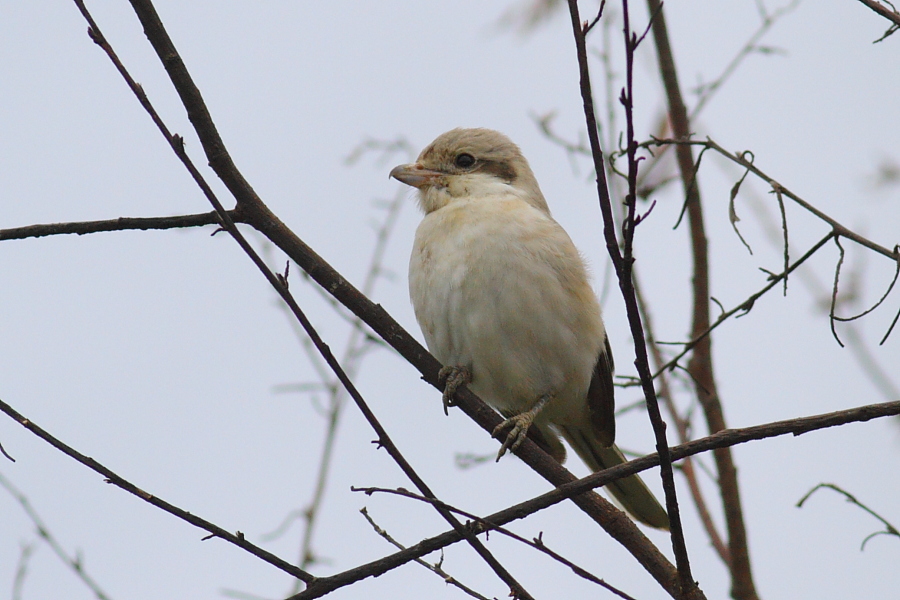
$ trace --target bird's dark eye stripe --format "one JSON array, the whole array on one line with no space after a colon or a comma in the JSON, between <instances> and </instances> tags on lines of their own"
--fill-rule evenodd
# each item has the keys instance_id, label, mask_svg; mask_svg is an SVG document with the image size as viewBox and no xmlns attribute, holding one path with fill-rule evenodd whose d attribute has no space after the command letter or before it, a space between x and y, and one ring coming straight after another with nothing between
<instances>
[{"instance_id":1,"label":"bird's dark eye stripe","mask_svg":"<svg viewBox=\"0 0 900 600\"><path fill-rule=\"evenodd\" d=\"M467 168L471 167L476 163L476 159L470 154L466 153L460 153L455 159L455 163L457 167L463 168Z\"/></svg>"},{"instance_id":2,"label":"bird's dark eye stripe","mask_svg":"<svg viewBox=\"0 0 900 600\"><path fill-rule=\"evenodd\" d=\"M479 166L478 171L491 174L508 183L513 183L517 177L516 173L509 163L503 161L483 160Z\"/></svg>"}]
</instances>

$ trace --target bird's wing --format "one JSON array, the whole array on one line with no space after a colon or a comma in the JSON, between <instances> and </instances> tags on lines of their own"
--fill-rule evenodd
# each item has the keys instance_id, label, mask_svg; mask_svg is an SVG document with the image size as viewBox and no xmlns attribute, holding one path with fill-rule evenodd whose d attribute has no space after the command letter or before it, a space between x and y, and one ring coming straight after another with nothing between
<instances>
[{"instance_id":1,"label":"bird's wing","mask_svg":"<svg viewBox=\"0 0 900 600\"><path fill-rule=\"evenodd\" d=\"M605 446L611 446L615 439L615 408L613 378L614 366L613 358L608 338L604 336L604 343L593 372L587 395L587 403L591 422L598 441Z\"/></svg>"}]
</instances>

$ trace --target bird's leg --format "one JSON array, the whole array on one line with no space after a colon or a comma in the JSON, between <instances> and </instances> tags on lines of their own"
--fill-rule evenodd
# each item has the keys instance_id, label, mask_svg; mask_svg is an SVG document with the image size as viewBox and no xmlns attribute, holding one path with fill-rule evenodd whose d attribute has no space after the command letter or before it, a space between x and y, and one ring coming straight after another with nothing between
<instances>
[{"instance_id":1,"label":"bird's leg","mask_svg":"<svg viewBox=\"0 0 900 600\"><path fill-rule=\"evenodd\" d=\"M550 395L545 395L540 397L531 409L507 419L494 428L491 436L499 438L500 433L507 428L512 427L501 447L497 456L497 462L505 454L507 450L514 452L521 444L527 436L527 432L535 418L554 396Z\"/></svg>"},{"instance_id":2,"label":"bird's leg","mask_svg":"<svg viewBox=\"0 0 900 600\"><path fill-rule=\"evenodd\" d=\"M462 385L470 383L472 379L472 375L468 368L461 366L443 366L438 373L438 382L444 385L443 397L443 404L445 415L448 415L448 408L455 405L453 398L456 390Z\"/></svg>"}]
</instances>

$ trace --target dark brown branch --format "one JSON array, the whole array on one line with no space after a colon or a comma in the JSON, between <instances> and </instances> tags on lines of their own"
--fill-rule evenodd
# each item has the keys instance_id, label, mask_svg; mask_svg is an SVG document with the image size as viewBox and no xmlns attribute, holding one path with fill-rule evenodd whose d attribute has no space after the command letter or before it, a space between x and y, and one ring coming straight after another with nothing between
<instances>
[{"instance_id":1,"label":"dark brown branch","mask_svg":"<svg viewBox=\"0 0 900 600\"><path fill-rule=\"evenodd\" d=\"M545 545L541 537L529 540L501 526L494 524L488 520L449 504L422 496L401 488L394 489L375 487L356 488L352 486L351 491L364 493L370 495L377 493L385 493L399 496L431 504L439 504L443 507L477 524L480 531L495 531L512 539L543 553L572 570L575 574L606 589L616 595L627 600L635 600L633 597L607 583L607 582L565 558Z\"/></svg>"},{"instance_id":2,"label":"dark brown branch","mask_svg":"<svg viewBox=\"0 0 900 600\"><path fill-rule=\"evenodd\" d=\"M672 369L678 364L679 360L689 353L702 339L708 336L711 332L733 316L739 313L743 316L752 309L756 301L768 292L780 282L786 279L789 274L794 271L830 240L835 237L834 232L829 232L785 271L779 274L770 276L769 281L764 287L733 308L720 314L714 323L698 337L686 343L681 351L666 363L659 367L653 377L655 378L665 371Z\"/></svg>"},{"instance_id":3,"label":"dark brown branch","mask_svg":"<svg viewBox=\"0 0 900 600\"><path fill-rule=\"evenodd\" d=\"M709 436L674 447L670 449L673 460L678 460L704 452L713 451L743 443L789 434L798 436L812 431L885 417L900 415L900 400L870 405L823 414L780 421L738 429L725 429ZM520 505L531 503L529 510L533 512L560 502L569 497L659 465L659 456L654 453L587 476L575 482L557 488Z\"/></svg>"},{"instance_id":4,"label":"dark brown branch","mask_svg":"<svg viewBox=\"0 0 900 600\"><path fill-rule=\"evenodd\" d=\"M622 0L623 12L626 64L626 85L622 92L620 100L624 107L626 119L626 150L628 161L628 192L625 200L626 214L622 224L623 236L623 253L621 270L617 275L626 306L626 310L635 348L635 366L638 373L656 440L657 451L661 458L661 477L670 524L672 545L680 580L682 597L691 597L698 588L692 574L681 521L672 465L668 452L666 425L662 419L650 368L645 336L635 290L632 269L634 261L633 248L635 229L638 223L635 215L638 189L638 145L635 137L633 111L633 76L634 54L640 42L652 26L655 19L661 17L662 4L652 13L644 34L639 38L633 33L629 19L628 0ZM602 152L599 143L591 149L602 157ZM588 65L579 61L580 67L587 74Z\"/></svg>"},{"instance_id":5,"label":"dark brown branch","mask_svg":"<svg viewBox=\"0 0 900 600\"><path fill-rule=\"evenodd\" d=\"M420 558L417 558L413 561L439 576L443 581L449 585L453 585L465 593L480 600L489 600L489 599L462 583L442 569L440 563L432 564ZM386 530L379 526L369 514L367 508L363 507L360 512L378 535L400 550L406 550L406 548L391 536Z\"/></svg>"},{"instance_id":6,"label":"dark brown branch","mask_svg":"<svg viewBox=\"0 0 900 600\"><path fill-rule=\"evenodd\" d=\"M125 217L107 220L40 224L0 230L0 241L42 237L54 235L71 234L82 235L101 232L132 230L162 230L178 228L196 227L215 224L219 226L221 222L216 212L166 217L145 217L141 218ZM228 213L238 223L239 219L234 210Z\"/></svg>"},{"instance_id":7,"label":"dark brown branch","mask_svg":"<svg viewBox=\"0 0 900 600\"><path fill-rule=\"evenodd\" d=\"M637 275L635 275L635 290L646 332L648 346L657 372L654 377L659 387L659 396L663 401L674 423L679 443L685 443L690 440L689 431L690 419L682 416L676 406L668 375L661 367L665 362L653 331L653 321L647 304L644 300ZM691 496L701 521L712 546L726 566L730 564L730 554L713 520L705 498L700 488L693 461L688 457L680 466L681 472L687 481Z\"/></svg>"},{"instance_id":8,"label":"dark brown branch","mask_svg":"<svg viewBox=\"0 0 900 600\"><path fill-rule=\"evenodd\" d=\"M881 16L892 22L894 27L900 27L900 12L891 9L876 0L858 0L862 3Z\"/></svg>"},{"instance_id":9,"label":"dark brown branch","mask_svg":"<svg viewBox=\"0 0 900 600\"><path fill-rule=\"evenodd\" d=\"M693 295L693 317L691 338L696 339L710 327L709 256L700 194L695 175L691 146L676 146L676 156L686 196L686 203L693 261L692 289ZM733 597L737 600L758 600L753 580L736 469L730 449L723 448L713 452L718 472L718 481L728 534ZM647 0L650 14L658 13L652 27L656 47L660 73L666 93L670 123L676 139L689 139L691 132L689 118L683 101L672 50L669 39L664 11L660 0ZM726 424L714 372L710 336L704 336L694 348L687 369L696 384L696 393L702 407L710 434L725 429Z\"/></svg>"},{"instance_id":10,"label":"dark brown branch","mask_svg":"<svg viewBox=\"0 0 900 600\"><path fill-rule=\"evenodd\" d=\"M900 261L900 249L891 250L855 232L820 210L781 184L776 180L761 170L753 163L745 159L742 152L731 153L709 138L705 140L691 140L687 137L672 139L655 139L640 145L655 146L673 145L680 146L698 146L711 149L735 163L749 170L772 187L773 192L787 197L803 208L831 226L835 233L895 261Z\"/></svg>"},{"instance_id":11,"label":"dark brown branch","mask_svg":"<svg viewBox=\"0 0 900 600\"><path fill-rule=\"evenodd\" d=\"M677 566L677 588L668 592L678 598L700 598L704 597L691 576L677 502L671 463L669 459L664 423L661 418L651 375L643 331L631 276L632 263L631 246L635 224L634 208L637 171L636 145L632 119L628 119L629 195L626 201L628 215L623 226L625 241L624 255L620 254L610 195L604 167L604 158L599 138L590 79L584 28L579 15L577 0L568 0L569 9L579 71L579 84L588 135L596 177L597 193L604 224L603 233L607 250L614 265L625 304L635 348L635 365L640 375L647 406L655 434L657 451L664 458L661 471ZM632 59L628 65L628 86L621 97L627 115L631 115L631 74L633 63L633 52L639 41L631 31L627 18L627 0L624 1L626 50Z\"/></svg>"},{"instance_id":12,"label":"dark brown branch","mask_svg":"<svg viewBox=\"0 0 900 600\"><path fill-rule=\"evenodd\" d=\"M144 491L90 457L84 455L62 442L16 411L10 406L0 399L0 410L34 434L58 450L103 476L106 482L114 485L137 497L190 524L243 549L292 576L307 582L315 581L314 576L267 551L247 541L241 532L231 533L216 525Z\"/></svg>"},{"instance_id":13,"label":"dark brown branch","mask_svg":"<svg viewBox=\"0 0 900 600\"><path fill-rule=\"evenodd\" d=\"M806 417L781 421L740 429L724 430L710 436L674 447L669 449L674 461L715 449L788 434L801 435L812 431L885 417L900 415L900 400ZM577 494L620 478L652 468L659 464L657 454L651 454L594 474L483 518L495 525L504 525L563 501L567 498L578 498ZM329 577L321 577L305 591L289 600L311 600L365 578L380 575L401 565L462 540L453 530L434 537L426 539L407 549Z\"/></svg>"}]
</instances>

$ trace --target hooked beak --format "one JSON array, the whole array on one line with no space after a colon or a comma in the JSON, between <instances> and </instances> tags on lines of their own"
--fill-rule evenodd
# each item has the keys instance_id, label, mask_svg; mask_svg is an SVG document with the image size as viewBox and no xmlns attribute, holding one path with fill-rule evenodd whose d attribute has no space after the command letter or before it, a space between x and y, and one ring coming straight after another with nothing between
<instances>
[{"instance_id":1,"label":"hooked beak","mask_svg":"<svg viewBox=\"0 0 900 600\"><path fill-rule=\"evenodd\" d=\"M396 179L401 182L416 188L420 188L435 184L436 181L444 175L442 172L426 169L417 163L400 165L391 170L389 176Z\"/></svg>"}]
</instances>

